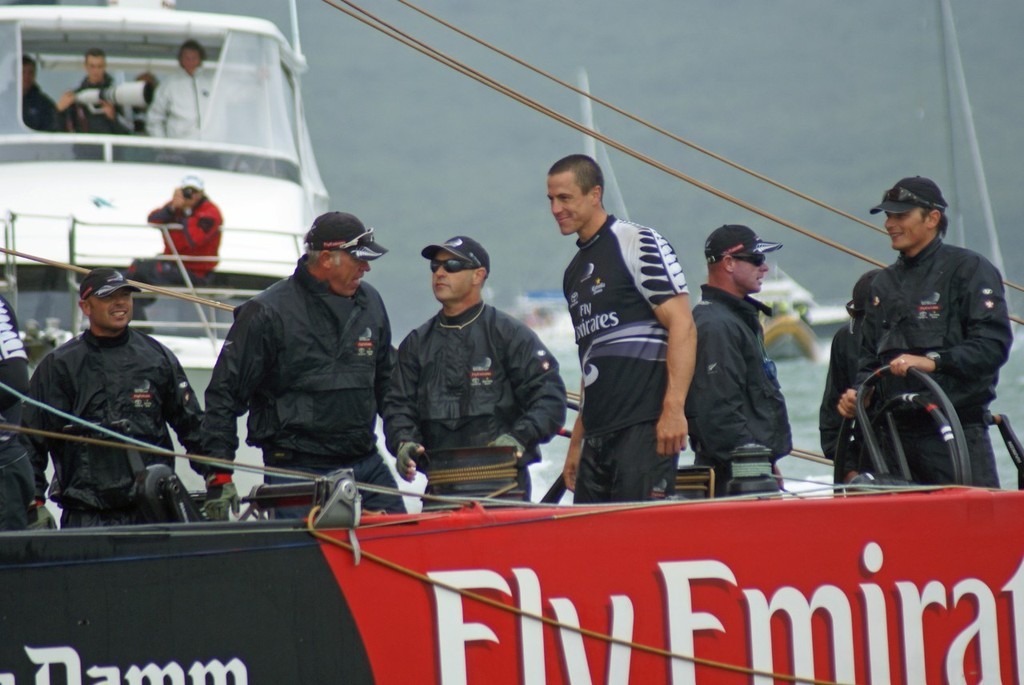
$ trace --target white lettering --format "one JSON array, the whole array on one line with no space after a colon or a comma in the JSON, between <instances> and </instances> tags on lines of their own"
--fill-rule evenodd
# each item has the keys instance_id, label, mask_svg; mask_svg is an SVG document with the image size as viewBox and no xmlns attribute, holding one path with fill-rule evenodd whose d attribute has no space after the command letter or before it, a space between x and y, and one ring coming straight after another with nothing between
<instances>
[{"instance_id":1,"label":"white lettering","mask_svg":"<svg viewBox=\"0 0 1024 685\"><path fill-rule=\"evenodd\" d=\"M483 640L498 643L499 639L490 628L480 623L464 623L462 595L445 587L434 585L437 620L437 628L441 682L445 685L465 685L468 681L465 649L466 643L476 640ZM441 583L462 590L491 589L511 595L511 590L507 582L496 572L484 570L429 572L429 577Z\"/></svg>"},{"instance_id":2,"label":"white lettering","mask_svg":"<svg viewBox=\"0 0 1024 685\"><path fill-rule=\"evenodd\" d=\"M94 680L90 685L120 685L121 681L121 675L120 670L116 667L110 666L106 667L94 666L85 671L87 675Z\"/></svg>"},{"instance_id":3,"label":"white lettering","mask_svg":"<svg viewBox=\"0 0 1024 685\"><path fill-rule=\"evenodd\" d=\"M737 580L728 566L714 559L682 562L662 562L659 566L665 587L668 612L669 643L671 652L685 656L695 656L694 636L697 631L710 630L725 632L720 620L710 613L693 611L691 585L694 580L723 581L735 586ZM672 682L676 685L691 685L696 682L695 665L691 660L674 659L672 663Z\"/></svg>"},{"instance_id":4,"label":"white lettering","mask_svg":"<svg viewBox=\"0 0 1024 685\"><path fill-rule=\"evenodd\" d=\"M753 669L774 671L770 620L775 613L783 611L789 618L794 676L810 679L814 679L814 657L811 618L814 612L823 609L828 616L832 630L833 675L835 680L843 682L854 682L853 638L851 610L846 594L839 588L831 585L824 585L816 589L810 601L794 587L782 587L775 592L769 605L761 590L743 590L748 605L750 626L749 643ZM772 678L765 676L755 676L752 682L770 685Z\"/></svg>"},{"instance_id":5,"label":"white lettering","mask_svg":"<svg viewBox=\"0 0 1024 685\"><path fill-rule=\"evenodd\" d=\"M40 667L35 676L35 685L51 685L53 666L63 666L63 673L58 672L56 682L68 685L82 685L82 667L81 660L76 650L67 646L42 648L26 647L25 651L31 661ZM228 674L232 677L233 685L248 685L248 675L245 663L234 657L226 665L216 659L206 663L194 662L187 673L192 685L208 685L211 678L213 685L228 685ZM176 662L172 661L162 667L153 663L140 667L133 665L124 673L124 681L129 685L186 685L185 670ZM89 685L121 685L121 671L117 667L92 665L85 672L90 679ZM16 685L13 674L0 673L0 685Z\"/></svg>"},{"instance_id":6,"label":"white lettering","mask_svg":"<svg viewBox=\"0 0 1024 685\"><path fill-rule=\"evenodd\" d=\"M953 605L956 606L965 595L973 595L978 609L976 618L955 638L947 653L946 664L946 671L948 682L966 682L964 660L968 646L976 637L979 641L982 678L978 685L998 685L1002 683L998 646L998 631L995 598L989 588L978 579L966 579L953 587Z\"/></svg>"},{"instance_id":7,"label":"white lettering","mask_svg":"<svg viewBox=\"0 0 1024 685\"><path fill-rule=\"evenodd\" d=\"M1017 677L1016 682L1024 684L1024 557L1012 577L1002 589L1011 595L1012 619L1011 632L1016 654Z\"/></svg>"},{"instance_id":8,"label":"white lettering","mask_svg":"<svg viewBox=\"0 0 1024 685\"><path fill-rule=\"evenodd\" d=\"M578 632L560 626L559 631L566 671L570 685L592 685L582 637ZM551 598L550 603L554 611L556 620L562 625L580 628L578 615L574 606L570 600L563 598Z\"/></svg>"},{"instance_id":9,"label":"white lettering","mask_svg":"<svg viewBox=\"0 0 1024 685\"><path fill-rule=\"evenodd\" d=\"M138 666L131 666L125 674L125 679L129 685L142 685L145 681L155 685L161 685L168 679L172 685L185 685L185 675L183 669L177 663L171 662L162 668L152 663L148 664L140 670Z\"/></svg>"},{"instance_id":10,"label":"white lettering","mask_svg":"<svg viewBox=\"0 0 1024 685\"><path fill-rule=\"evenodd\" d=\"M574 326L576 339L578 341L582 338L599 331L612 328L618 326L620 321L617 312L610 312L583 319L580 323Z\"/></svg>"},{"instance_id":11,"label":"white lettering","mask_svg":"<svg viewBox=\"0 0 1024 685\"><path fill-rule=\"evenodd\" d=\"M923 617L925 609L932 604L946 608L945 587L939 581L931 581L925 587L923 592L919 592L915 583L900 580L896 585L900 598L902 610L902 628L904 643L905 675L907 683L925 683L924 667L925 649L923 631Z\"/></svg>"},{"instance_id":12,"label":"white lettering","mask_svg":"<svg viewBox=\"0 0 1024 685\"><path fill-rule=\"evenodd\" d=\"M546 674L544 666L544 648L543 623L527 616L520 616L521 657L522 661L523 685L546 685ZM519 608L529 614L539 616L543 613L539 578L532 569L517 568L512 570L519 592Z\"/></svg>"},{"instance_id":13,"label":"white lettering","mask_svg":"<svg viewBox=\"0 0 1024 685\"><path fill-rule=\"evenodd\" d=\"M52 665L59 665L64 667L64 677L60 682L65 682L69 685L81 685L82 681L81 674L81 663L78 653L70 647L33 648L25 646L25 651L30 660L35 664L40 665L39 669L36 673L36 685L51 685L50 671Z\"/></svg>"},{"instance_id":14,"label":"white lettering","mask_svg":"<svg viewBox=\"0 0 1024 685\"><path fill-rule=\"evenodd\" d=\"M879 586L873 583L864 583L860 585L864 601L866 617L868 662L870 676L869 681L874 685L890 685L890 659L887 629L888 622L885 595ZM862 561L865 571L874 576L881 568L885 557L878 543L872 542L866 545L862 553Z\"/></svg>"},{"instance_id":15,"label":"white lettering","mask_svg":"<svg viewBox=\"0 0 1024 685\"><path fill-rule=\"evenodd\" d=\"M212 685L228 685L227 675L231 674L234 685L248 685L247 670L244 663L236 657L225 664L216 659L204 664L196 661L188 671L193 685L206 685L209 678L213 680Z\"/></svg>"},{"instance_id":16,"label":"white lettering","mask_svg":"<svg viewBox=\"0 0 1024 685\"><path fill-rule=\"evenodd\" d=\"M551 598L549 601L555 614L556 620L565 627L559 627L559 634L569 685L592 685L590 670L582 636L578 631L580 624L578 614L572 602L565 598ZM612 637L625 641L632 641L634 613L632 603L627 596L611 596L612 608L612 624L610 633ZM624 685L629 682L629 670L631 658L631 649L624 645L612 645L610 650L607 677L608 685Z\"/></svg>"},{"instance_id":17,"label":"white lettering","mask_svg":"<svg viewBox=\"0 0 1024 685\"><path fill-rule=\"evenodd\" d=\"M612 638L626 642L631 642L633 637L634 617L634 611L632 602L627 596L614 594L611 598L612 606ZM607 679L607 685L627 685L630 681L629 677L632 651L628 645L613 642L610 649Z\"/></svg>"}]
</instances>

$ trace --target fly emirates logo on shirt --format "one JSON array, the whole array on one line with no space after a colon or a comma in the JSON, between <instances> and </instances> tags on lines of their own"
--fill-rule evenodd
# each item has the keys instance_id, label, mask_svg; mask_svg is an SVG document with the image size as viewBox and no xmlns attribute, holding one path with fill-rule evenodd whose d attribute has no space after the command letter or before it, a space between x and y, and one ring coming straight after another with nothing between
<instances>
[{"instance_id":1,"label":"fly emirates logo on shirt","mask_svg":"<svg viewBox=\"0 0 1024 685\"><path fill-rule=\"evenodd\" d=\"M583 303L578 305L578 313L575 321L579 322L574 324L576 342L584 338L600 331L617 327L621 321L616 311L593 314L591 303ZM572 299L576 300L575 292Z\"/></svg>"}]
</instances>

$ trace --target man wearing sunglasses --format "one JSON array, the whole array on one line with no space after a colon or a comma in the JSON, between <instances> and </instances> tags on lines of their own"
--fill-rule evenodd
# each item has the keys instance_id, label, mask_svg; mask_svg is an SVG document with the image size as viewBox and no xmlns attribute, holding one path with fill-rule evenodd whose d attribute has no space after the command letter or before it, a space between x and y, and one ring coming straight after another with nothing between
<instances>
[{"instance_id":1,"label":"man wearing sunglasses","mask_svg":"<svg viewBox=\"0 0 1024 685\"><path fill-rule=\"evenodd\" d=\"M348 213L332 212L317 217L305 238L306 254L300 258L293 274L237 308L206 393L203 448L211 456L233 460L237 448L236 417L249 410L247 442L262 449L265 465L323 475L339 468L353 469L357 482L397 489L396 480L378 452L374 427L394 365L390 323L380 293L362 280L372 262L387 252L358 218ZM230 474L220 469L206 479L219 518L226 518L228 505L238 506ZM402 500L396 493L362 492L365 511L405 512ZM279 510L278 517L303 516L308 509ZM266 475L267 483L288 482L282 476Z\"/></svg>"},{"instance_id":2,"label":"man wearing sunglasses","mask_svg":"<svg viewBox=\"0 0 1024 685\"><path fill-rule=\"evenodd\" d=\"M787 411L774 364L765 350L760 314L771 316L771 308L749 296L760 291L768 268L766 255L781 248L782 244L763 240L749 227L741 225L724 225L712 231L705 244L705 255L708 266L708 282L701 286L702 296L693 313L698 335L696 368L686 407L697 465L712 466L715 472L715 496L729 494L730 479L741 474L733 471L733 461L737 454L752 454L760 448L765 457L764 469L792 450L792 441Z\"/></svg>"},{"instance_id":3,"label":"man wearing sunglasses","mask_svg":"<svg viewBox=\"0 0 1024 685\"><path fill-rule=\"evenodd\" d=\"M1007 361L1012 338L1001 275L987 259L972 251L944 243L947 204L938 186L930 179L918 176L905 178L884 193L882 202L870 210L873 215L884 211L892 248L900 253L896 263L884 269L872 282L859 357L858 385L883 364L892 372L881 378L877 393L884 398L923 391L923 385L907 374L912 367L930 375L949 397L961 422L969 454L971 484L984 487L1000 487L985 417L995 392L1000 367ZM893 414L913 480L923 484L947 484L955 481L952 459L933 419L925 411L906 408ZM838 409L845 418L855 417L857 392L851 388L840 398Z\"/></svg>"},{"instance_id":4,"label":"man wearing sunglasses","mask_svg":"<svg viewBox=\"0 0 1024 685\"><path fill-rule=\"evenodd\" d=\"M517 488L529 500L528 464L540 461L539 445L548 441L564 424L566 409L565 389L556 360L527 325L483 302L482 289L491 267L488 253L475 239L458 235L440 244L427 245L420 254L430 261L432 290L442 310L406 337L399 347L397 362L385 403L384 424L388 449L396 455L398 475L412 482L417 467L432 450L492 445L513 447L517 455Z\"/></svg>"},{"instance_id":5,"label":"man wearing sunglasses","mask_svg":"<svg viewBox=\"0 0 1024 685\"><path fill-rule=\"evenodd\" d=\"M547 194L551 212L563 236L575 235L579 249L563 275L563 289L575 329L582 374L582 411L575 423L563 473L566 486L574 491L576 503L649 500L673 494L678 454L686 445L688 430L684 407L692 376L696 342L686 280L673 248L656 230L616 218L603 209L603 177L600 167L586 155L571 155L556 162L547 173Z\"/></svg>"}]
</instances>

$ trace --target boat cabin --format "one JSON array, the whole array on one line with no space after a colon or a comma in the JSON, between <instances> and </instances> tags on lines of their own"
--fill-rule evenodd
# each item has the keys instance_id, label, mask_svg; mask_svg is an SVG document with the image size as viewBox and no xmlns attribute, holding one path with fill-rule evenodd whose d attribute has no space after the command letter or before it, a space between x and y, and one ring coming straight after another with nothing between
<instances>
[{"instance_id":1,"label":"boat cabin","mask_svg":"<svg viewBox=\"0 0 1024 685\"><path fill-rule=\"evenodd\" d=\"M146 224L149 212L167 203L185 175L198 175L225 218L219 263L213 283L219 287L255 291L291 272L302 248L301 239L313 218L327 208L327 195L317 169L304 116L299 77L307 65L272 23L252 18L205 13L119 7L13 6L0 8L0 187L0 219L5 247L22 255L7 255L3 271L4 295L15 302L19 317L74 330L78 275L52 266L40 266L34 257L89 267L127 267L134 258L152 258L164 249L160 229ZM54 101L83 81L86 50L101 47L114 86L105 98L118 98L129 132L124 135L33 130L21 119L22 55L36 62L36 83ZM197 41L206 52L202 67L212 78L198 133L189 138L152 137L145 132L143 75L153 75L158 93L161 83L180 70L177 51L187 39ZM195 319L195 305L179 303L189 317Z\"/></svg>"}]
</instances>

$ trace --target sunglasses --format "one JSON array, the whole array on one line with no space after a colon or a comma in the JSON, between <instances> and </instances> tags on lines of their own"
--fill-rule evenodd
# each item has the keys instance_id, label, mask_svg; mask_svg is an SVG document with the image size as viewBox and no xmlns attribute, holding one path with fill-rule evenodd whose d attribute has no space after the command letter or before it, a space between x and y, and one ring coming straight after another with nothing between
<instances>
[{"instance_id":1,"label":"sunglasses","mask_svg":"<svg viewBox=\"0 0 1024 685\"><path fill-rule=\"evenodd\" d=\"M883 197L883 202L887 202L910 203L928 208L937 209L945 209L945 205L926 200L911 192L898 186L886 191Z\"/></svg>"},{"instance_id":2,"label":"sunglasses","mask_svg":"<svg viewBox=\"0 0 1024 685\"><path fill-rule=\"evenodd\" d=\"M319 249L331 251L343 250L347 250L362 242L373 242L372 237L375 229L371 227L361 234L350 240L343 243L327 242L323 243L321 248L314 248L313 243L306 243L308 249Z\"/></svg>"},{"instance_id":3,"label":"sunglasses","mask_svg":"<svg viewBox=\"0 0 1024 685\"><path fill-rule=\"evenodd\" d=\"M442 260L434 259L430 260L430 269L432 273L436 272L439 268L443 267L447 273L457 273L467 269L483 268L469 262L454 258Z\"/></svg>"},{"instance_id":4,"label":"sunglasses","mask_svg":"<svg viewBox=\"0 0 1024 685\"><path fill-rule=\"evenodd\" d=\"M756 267L762 266L766 261L766 256L762 254L755 254L751 255L745 254L735 254L731 255L735 259L746 262L755 266Z\"/></svg>"}]
</instances>

